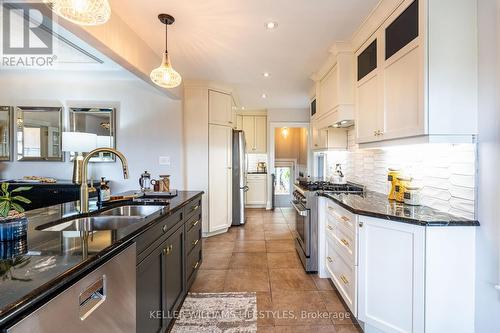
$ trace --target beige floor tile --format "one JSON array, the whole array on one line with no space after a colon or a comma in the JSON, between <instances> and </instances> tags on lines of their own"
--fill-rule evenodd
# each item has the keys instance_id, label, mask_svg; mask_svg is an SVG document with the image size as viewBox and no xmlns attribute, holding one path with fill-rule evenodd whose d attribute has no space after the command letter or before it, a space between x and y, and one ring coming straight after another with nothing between
<instances>
[{"instance_id":1,"label":"beige floor tile","mask_svg":"<svg viewBox=\"0 0 500 333\"><path fill-rule=\"evenodd\" d=\"M214 253L218 254L225 253L232 253L235 246L235 242L206 242L204 238L203 241L203 252L207 254L210 253Z\"/></svg>"},{"instance_id":2,"label":"beige floor tile","mask_svg":"<svg viewBox=\"0 0 500 333\"><path fill-rule=\"evenodd\" d=\"M273 306L272 302L271 293L265 292L257 292L257 300L258 322L258 326L274 326Z\"/></svg>"},{"instance_id":3,"label":"beige floor tile","mask_svg":"<svg viewBox=\"0 0 500 333\"><path fill-rule=\"evenodd\" d=\"M330 279L326 278L318 278L320 277L316 274L315 273L312 277L315 283L318 290L323 291L329 291L334 290L334 287L333 287L331 282Z\"/></svg>"},{"instance_id":4,"label":"beige floor tile","mask_svg":"<svg viewBox=\"0 0 500 333\"><path fill-rule=\"evenodd\" d=\"M292 234L289 230L284 230L286 231L264 231L266 241L271 240L291 240L293 239Z\"/></svg>"},{"instance_id":5,"label":"beige floor tile","mask_svg":"<svg viewBox=\"0 0 500 333\"><path fill-rule=\"evenodd\" d=\"M340 299L336 291L320 291L319 293L323 300L327 309L331 313L333 324L353 324L352 315L348 309L344 305Z\"/></svg>"},{"instance_id":6,"label":"beige floor tile","mask_svg":"<svg viewBox=\"0 0 500 333\"><path fill-rule=\"evenodd\" d=\"M287 224L277 224L269 223L265 222L263 226L264 231L271 231L282 232L289 231L289 228Z\"/></svg>"},{"instance_id":7,"label":"beige floor tile","mask_svg":"<svg viewBox=\"0 0 500 333\"><path fill-rule=\"evenodd\" d=\"M331 326L331 321L325 306L321 297L317 291L296 291L292 292L288 291L276 291L273 289L272 294L272 298L274 310L283 314L280 318L275 318L275 323L276 327L281 326L305 326L309 325L324 326Z\"/></svg>"},{"instance_id":8,"label":"beige floor tile","mask_svg":"<svg viewBox=\"0 0 500 333\"><path fill-rule=\"evenodd\" d=\"M295 252L286 252L284 253L267 253L267 257L268 267L271 269L292 268L296 268L298 269L303 267L298 256Z\"/></svg>"},{"instance_id":9,"label":"beige floor tile","mask_svg":"<svg viewBox=\"0 0 500 333\"><path fill-rule=\"evenodd\" d=\"M236 241L245 241L258 240L262 241L265 240L264 231L258 230L240 229L240 230L236 232Z\"/></svg>"},{"instance_id":10,"label":"beige floor tile","mask_svg":"<svg viewBox=\"0 0 500 333\"><path fill-rule=\"evenodd\" d=\"M201 267L200 265L200 270L224 270L229 268L229 264L233 253L217 253L211 252L209 253L203 253L203 261Z\"/></svg>"},{"instance_id":11,"label":"beige floor tile","mask_svg":"<svg viewBox=\"0 0 500 333\"><path fill-rule=\"evenodd\" d=\"M227 270L199 270L196 277L195 281L190 289L190 292L206 293L207 292L223 292L227 273Z\"/></svg>"},{"instance_id":12,"label":"beige floor tile","mask_svg":"<svg viewBox=\"0 0 500 333\"><path fill-rule=\"evenodd\" d=\"M349 325L351 324L344 325L340 324L342 325L334 325L336 330L336 333L364 333L358 325Z\"/></svg>"},{"instance_id":13,"label":"beige floor tile","mask_svg":"<svg viewBox=\"0 0 500 333\"><path fill-rule=\"evenodd\" d=\"M234 242L236 237L236 235L232 232L228 231L228 232L218 235L205 238L204 241L205 243L216 242ZM231 227L230 230L232 229Z\"/></svg>"},{"instance_id":14,"label":"beige floor tile","mask_svg":"<svg viewBox=\"0 0 500 333\"><path fill-rule=\"evenodd\" d=\"M296 269L270 269L270 279L273 292L274 291L313 291L317 290L315 285L311 277L307 274L305 272L303 268Z\"/></svg>"},{"instance_id":15,"label":"beige floor tile","mask_svg":"<svg viewBox=\"0 0 500 333\"><path fill-rule=\"evenodd\" d=\"M229 292L269 292L270 290L268 270L237 269L234 270L228 270L224 287L224 291Z\"/></svg>"},{"instance_id":16,"label":"beige floor tile","mask_svg":"<svg viewBox=\"0 0 500 333\"><path fill-rule=\"evenodd\" d=\"M265 241L236 241L235 244L233 251L236 252L266 252L266 245Z\"/></svg>"},{"instance_id":17,"label":"beige floor tile","mask_svg":"<svg viewBox=\"0 0 500 333\"><path fill-rule=\"evenodd\" d=\"M268 253L273 252L296 252L294 240L275 240L267 241L266 239L266 245L267 251Z\"/></svg>"},{"instance_id":18,"label":"beige floor tile","mask_svg":"<svg viewBox=\"0 0 500 333\"><path fill-rule=\"evenodd\" d=\"M268 269L266 253L250 252L242 253L233 253L232 257L229 264L229 269L247 269L264 270Z\"/></svg>"},{"instance_id":19,"label":"beige floor tile","mask_svg":"<svg viewBox=\"0 0 500 333\"><path fill-rule=\"evenodd\" d=\"M258 326L257 329L257 333L275 333L275 327L271 326Z\"/></svg>"},{"instance_id":20,"label":"beige floor tile","mask_svg":"<svg viewBox=\"0 0 500 333\"><path fill-rule=\"evenodd\" d=\"M332 325L326 325L320 326L314 325L308 326L310 325L306 326L276 326L275 329L275 333L336 333L335 327Z\"/></svg>"}]
</instances>

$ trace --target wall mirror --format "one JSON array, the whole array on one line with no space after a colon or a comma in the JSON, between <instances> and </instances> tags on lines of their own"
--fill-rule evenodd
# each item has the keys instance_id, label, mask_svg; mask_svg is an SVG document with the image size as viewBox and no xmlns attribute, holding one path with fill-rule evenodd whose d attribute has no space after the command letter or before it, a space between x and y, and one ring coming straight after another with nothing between
<instances>
[{"instance_id":1,"label":"wall mirror","mask_svg":"<svg viewBox=\"0 0 500 333\"><path fill-rule=\"evenodd\" d=\"M70 108L69 112L70 122L70 132L79 132L95 134L97 135L97 148L116 148L116 143L115 122L116 112L114 108ZM115 155L107 153L101 153L94 156L89 160L92 162L115 162ZM76 154L75 152L70 152L71 159L73 159Z\"/></svg>"},{"instance_id":2,"label":"wall mirror","mask_svg":"<svg viewBox=\"0 0 500 333\"><path fill-rule=\"evenodd\" d=\"M63 161L63 156L61 148L62 118L62 107L16 107L16 120L17 160L22 161Z\"/></svg>"},{"instance_id":3,"label":"wall mirror","mask_svg":"<svg viewBox=\"0 0 500 333\"><path fill-rule=\"evenodd\" d=\"M8 106L0 106L0 161L11 161L11 126L12 108Z\"/></svg>"}]
</instances>

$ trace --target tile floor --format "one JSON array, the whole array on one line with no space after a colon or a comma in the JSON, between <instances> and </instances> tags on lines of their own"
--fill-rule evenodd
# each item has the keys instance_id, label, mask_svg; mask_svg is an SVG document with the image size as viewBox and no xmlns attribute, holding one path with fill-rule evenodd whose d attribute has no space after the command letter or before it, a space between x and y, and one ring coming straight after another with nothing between
<instances>
[{"instance_id":1,"label":"tile floor","mask_svg":"<svg viewBox=\"0 0 500 333\"><path fill-rule=\"evenodd\" d=\"M316 275L306 274L295 251L291 229L295 211L285 208L273 211L253 209L247 211L248 221L244 226L231 228L227 233L209 238L203 240L204 261L198 273L197 278L190 291L195 292L239 292L252 291L257 293L258 333L312 332L319 333L335 332L340 333L357 333L362 331L350 320L350 314L340 300L328 279L321 279Z\"/></svg>"}]
</instances>

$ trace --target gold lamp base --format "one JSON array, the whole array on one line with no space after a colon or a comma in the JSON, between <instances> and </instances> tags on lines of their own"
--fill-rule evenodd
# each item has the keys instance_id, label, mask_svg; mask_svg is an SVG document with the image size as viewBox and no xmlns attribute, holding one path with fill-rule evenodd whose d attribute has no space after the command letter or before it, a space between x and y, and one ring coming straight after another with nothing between
<instances>
[{"instance_id":1,"label":"gold lamp base","mask_svg":"<svg viewBox=\"0 0 500 333\"><path fill-rule=\"evenodd\" d=\"M74 162L73 171L73 175L72 180L74 184L78 184L80 185L82 181L81 180L81 172L83 164L84 157L83 157L82 153L77 153L77 155L74 159L73 164Z\"/></svg>"}]
</instances>

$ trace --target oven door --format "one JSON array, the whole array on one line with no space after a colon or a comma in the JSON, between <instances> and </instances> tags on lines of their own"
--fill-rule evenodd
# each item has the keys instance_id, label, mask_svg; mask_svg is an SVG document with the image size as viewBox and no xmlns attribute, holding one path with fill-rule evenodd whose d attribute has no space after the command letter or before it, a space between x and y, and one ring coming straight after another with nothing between
<instances>
[{"instance_id":1,"label":"oven door","mask_svg":"<svg viewBox=\"0 0 500 333\"><path fill-rule=\"evenodd\" d=\"M310 256L311 249L310 248L311 244L310 239L310 212L303 204L296 200L292 200L292 205L296 211L295 218L295 226L296 238L306 257Z\"/></svg>"}]
</instances>

